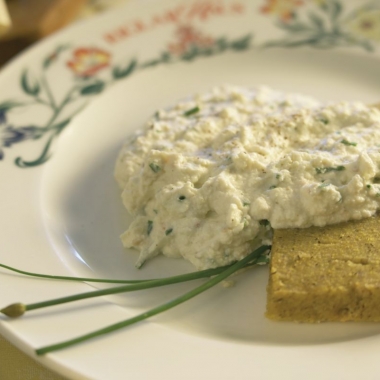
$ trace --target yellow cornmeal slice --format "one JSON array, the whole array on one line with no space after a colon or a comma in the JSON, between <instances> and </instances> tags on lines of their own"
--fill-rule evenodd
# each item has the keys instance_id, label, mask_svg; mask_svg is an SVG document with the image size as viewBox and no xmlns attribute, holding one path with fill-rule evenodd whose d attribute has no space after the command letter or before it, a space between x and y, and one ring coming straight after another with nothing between
<instances>
[{"instance_id":1,"label":"yellow cornmeal slice","mask_svg":"<svg viewBox=\"0 0 380 380\"><path fill-rule=\"evenodd\" d=\"M380 321L380 217L376 217L367 219L319 228L315 227L304 229L289 229L275 230L274 235L270 268L270 277L267 292L267 317L276 320L304 322L341 321Z\"/></svg>"}]
</instances>

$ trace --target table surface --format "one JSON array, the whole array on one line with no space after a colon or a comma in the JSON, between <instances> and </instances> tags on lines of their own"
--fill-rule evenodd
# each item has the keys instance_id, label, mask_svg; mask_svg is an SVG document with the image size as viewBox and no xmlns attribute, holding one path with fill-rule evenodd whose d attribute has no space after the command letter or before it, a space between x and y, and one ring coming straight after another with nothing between
<instances>
[{"instance_id":1,"label":"table surface","mask_svg":"<svg viewBox=\"0 0 380 380\"><path fill-rule=\"evenodd\" d=\"M65 380L65 378L57 374L46 368L32 358L25 354L0 335L0 380ZM98 13L103 11L111 7L117 6L129 0L88 0L88 3L77 17L80 19L92 17ZM2 43L0 50L0 72L2 66L12 57L27 47L28 45L27 41L19 40Z\"/></svg>"},{"instance_id":2,"label":"table surface","mask_svg":"<svg viewBox=\"0 0 380 380\"><path fill-rule=\"evenodd\" d=\"M44 367L33 359L25 354L0 335L0 379L3 380L66 380L63 377L55 373Z\"/></svg>"}]
</instances>

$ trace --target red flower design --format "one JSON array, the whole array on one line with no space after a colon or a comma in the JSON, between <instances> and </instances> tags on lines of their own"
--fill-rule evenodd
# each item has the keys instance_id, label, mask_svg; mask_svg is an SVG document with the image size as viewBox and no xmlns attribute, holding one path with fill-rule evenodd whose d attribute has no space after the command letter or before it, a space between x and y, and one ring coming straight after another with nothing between
<instances>
[{"instance_id":1,"label":"red flower design","mask_svg":"<svg viewBox=\"0 0 380 380\"><path fill-rule=\"evenodd\" d=\"M168 44L169 51L174 54L180 55L186 52L190 47L194 46L202 48L206 48L212 46L214 42L214 39L208 36L203 35L202 33L196 30L193 26L189 25L183 25L178 28L176 32L177 38L177 42Z\"/></svg>"},{"instance_id":2,"label":"red flower design","mask_svg":"<svg viewBox=\"0 0 380 380\"><path fill-rule=\"evenodd\" d=\"M73 58L67 62L67 65L76 75L85 77L92 76L105 67L109 66L111 58L111 54L106 51L96 48L77 48L73 53Z\"/></svg>"},{"instance_id":3,"label":"red flower design","mask_svg":"<svg viewBox=\"0 0 380 380\"><path fill-rule=\"evenodd\" d=\"M278 16L283 22L287 22L293 18L296 8L304 4L303 0L266 0L266 4L261 8L261 12L267 14L273 14Z\"/></svg>"}]
</instances>

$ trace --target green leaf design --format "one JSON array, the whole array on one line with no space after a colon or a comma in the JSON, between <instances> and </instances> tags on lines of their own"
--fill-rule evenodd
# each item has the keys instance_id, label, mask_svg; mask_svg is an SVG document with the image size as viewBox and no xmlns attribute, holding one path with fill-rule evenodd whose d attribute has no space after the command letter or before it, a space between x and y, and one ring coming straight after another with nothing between
<instances>
[{"instance_id":1,"label":"green leaf design","mask_svg":"<svg viewBox=\"0 0 380 380\"><path fill-rule=\"evenodd\" d=\"M312 25L319 31L323 31L324 29L324 21L321 17L314 13L309 13L309 15L308 15Z\"/></svg>"},{"instance_id":2,"label":"green leaf design","mask_svg":"<svg viewBox=\"0 0 380 380\"><path fill-rule=\"evenodd\" d=\"M332 20L336 20L338 18L342 11L342 6L340 2L338 1L336 1L330 0L328 4L329 4L329 12Z\"/></svg>"},{"instance_id":3,"label":"green leaf design","mask_svg":"<svg viewBox=\"0 0 380 380\"><path fill-rule=\"evenodd\" d=\"M170 61L171 59L172 58L170 53L165 51L163 53L162 51L161 58L161 62L166 63Z\"/></svg>"},{"instance_id":4,"label":"green leaf design","mask_svg":"<svg viewBox=\"0 0 380 380\"><path fill-rule=\"evenodd\" d=\"M114 79L119 79L127 77L133 73L131 72L134 72L137 66L137 60L135 59L133 59L129 64L127 67L123 68L117 67L117 66L113 68L112 74Z\"/></svg>"},{"instance_id":5,"label":"green leaf design","mask_svg":"<svg viewBox=\"0 0 380 380\"><path fill-rule=\"evenodd\" d=\"M261 47L280 47L293 48L303 46L309 46L320 49L328 49L338 47L360 47L370 52L374 50L374 45L368 39L359 39L345 30L344 23L356 16L359 10L366 9L362 7L358 8L345 16L344 21L342 18L345 3L341 0L326 0L319 2L318 6L314 6L313 10L304 12L294 13L294 17L289 22L277 21L276 26L284 30L287 34L286 38L264 42Z\"/></svg>"},{"instance_id":6,"label":"green leaf design","mask_svg":"<svg viewBox=\"0 0 380 380\"><path fill-rule=\"evenodd\" d=\"M215 45L220 52L225 51L227 48L228 50L228 43L226 38L225 37L221 37L223 38L220 38L215 41Z\"/></svg>"},{"instance_id":7,"label":"green leaf design","mask_svg":"<svg viewBox=\"0 0 380 380\"><path fill-rule=\"evenodd\" d=\"M60 45L55 49L53 53L50 54L44 59L43 64L42 66L45 70L49 68L51 64L55 62L58 58L61 52L66 50L68 49L70 45L66 44L67 45Z\"/></svg>"},{"instance_id":8,"label":"green leaf design","mask_svg":"<svg viewBox=\"0 0 380 380\"><path fill-rule=\"evenodd\" d=\"M251 39L252 37L250 33L242 38L231 42L230 46L233 50L240 51L248 49L250 45Z\"/></svg>"},{"instance_id":9,"label":"green leaf design","mask_svg":"<svg viewBox=\"0 0 380 380\"><path fill-rule=\"evenodd\" d=\"M150 60L140 64L140 68L143 69L156 66L160 64L168 63L171 61L172 57L172 56L169 52L165 51L163 52L162 52L160 57L157 59Z\"/></svg>"},{"instance_id":10,"label":"green leaf design","mask_svg":"<svg viewBox=\"0 0 380 380\"><path fill-rule=\"evenodd\" d=\"M80 93L85 96L89 95L93 95L98 94L103 91L103 90L105 87L105 83L101 81L99 81L86 86L85 86L80 89Z\"/></svg>"},{"instance_id":11,"label":"green leaf design","mask_svg":"<svg viewBox=\"0 0 380 380\"><path fill-rule=\"evenodd\" d=\"M51 127L54 131L47 141L43 150L38 158L34 160L30 161L25 161L22 157L18 157L15 159L15 163L18 167L23 168L27 168L41 165L42 164L49 160L50 156L51 158L50 148L54 140L60 133L70 122L72 118L69 118ZM41 134L38 138L39 138L43 135Z\"/></svg>"},{"instance_id":12,"label":"green leaf design","mask_svg":"<svg viewBox=\"0 0 380 380\"><path fill-rule=\"evenodd\" d=\"M29 95L32 96L36 97L39 94L40 90L40 86L38 82L36 81L32 84L31 84L29 79L28 78L28 71L26 70L24 70L21 76L21 86L24 92Z\"/></svg>"},{"instance_id":13,"label":"green leaf design","mask_svg":"<svg viewBox=\"0 0 380 380\"><path fill-rule=\"evenodd\" d=\"M71 122L71 118L68 118L57 124L50 128L56 130L56 134L58 134Z\"/></svg>"},{"instance_id":14,"label":"green leaf design","mask_svg":"<svg viewBox=\"0 0 380 380\"><path fill-rule=\"evenodd\" d=\"M342 11L342 6L340 2L341 1L333 0L327 0L320 5L321 9L327 14L328 14L330 18L334 21L338 18Z\"/></svg>"},{"instance_id":15,"label":"green leaf design","mask_svg":"<svg viewBox=\"0 0 380 380\"><path fill-rule=\"evenodd\" d=\"M153 67L158 65L163 62L159 59L153 59L155 60L150 60L146 62L141 65L142 68L146 68Z\"/></svg>"},{"instance_id":16,"label":"green leaf design","mask_svg":"<svg viewBox=\"0 0 380 380\"><path fill-rule=\"evenodd\" d=\"M8 111L13 108L24 105L24 103L12 101L5 101L2 103L0 103L0 112Z\"/></svg>"},{"instance_id":17,"label":"green leaf design","mask_svg":"<svg viewBox=\"0 0 380 380\"><path fill-rule=\"evenodd\" d=\"M181 56L181 59L187 61L191 61L199 55L199 49L196 45L192 45L190 49Z\"/></svg>"},{"instance_id":18,"label":"green leaf design","mask_svg":"<svg viewBox=\"0 0 380 380\"><path fill-rule=\"evenodd\" d=\"M317 37L310 37L312 38L291 39L285 39L274 41L269 41L262 46L267 47L281 47L294 48L306 45L313 45L313 46L318 42L319 38Z\"/></svg>"},{"instance_id":19,"label":"green leaf design","mask_svg":"<svg viewBox=\"0 0 380 380\"><path fill-rule=\"evenodd\" d=\"M301 32L310 31L311 30L310 26L300 22L286 23L282 22L278 22L276 25L280 28L287 31L297 33L297 32Z\"/></svg>"},{"instance_id":20,"label":"green leaf design","mask_svg":"<svg viewBox=\"0 0 380 380\"><path fill-rule=\"evenodd\" d=\"M54 62L55 58L54 54L50 56L49 56L43 61L43 65L41 66L45 69L48 69L53 62Z\"/></svg>"},{"instance_id":21,"label":"green leaf design","mask_svg":"<svg viewBox=\"0 0 380 380\"><path fill-rule=\"evenodd\" d=\"M15 163L18 167L23 168L27 168L37 166L42 164L46 162L50 157L49 150L51 145L53 141L56 136L52 135L48 140L41 154L36 160L30 161L25 161L20 157L15 158Z\"/></svg>"}]
</instances>

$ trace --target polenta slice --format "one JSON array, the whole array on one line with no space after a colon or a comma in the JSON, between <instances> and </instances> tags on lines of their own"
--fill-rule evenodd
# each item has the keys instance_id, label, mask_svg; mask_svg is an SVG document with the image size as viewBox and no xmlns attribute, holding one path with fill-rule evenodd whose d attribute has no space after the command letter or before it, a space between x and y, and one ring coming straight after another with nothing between
<instances>
[{"instance_id":1,"label":"polenta slice","mask_svg":"<svg viewBox=\"0 0 380 380\"><path fill-rule=\"evenodd\" d=\"M380 321L380 240L378 236L380 225L380 217L374 217L367 219L329 226L321 228L317 227L305 229L284 229L275 231L274 236L268 288L266 316L270 319L288 321L306 322L339 321Z\"/></svg>"}]
</instances>

